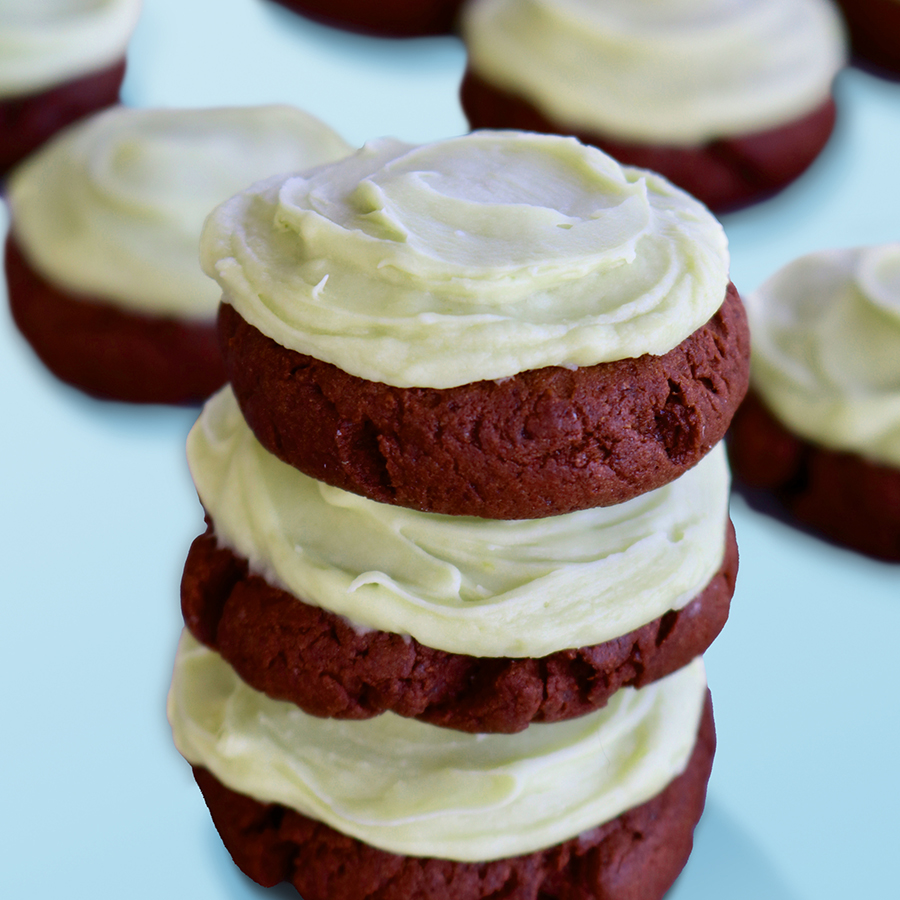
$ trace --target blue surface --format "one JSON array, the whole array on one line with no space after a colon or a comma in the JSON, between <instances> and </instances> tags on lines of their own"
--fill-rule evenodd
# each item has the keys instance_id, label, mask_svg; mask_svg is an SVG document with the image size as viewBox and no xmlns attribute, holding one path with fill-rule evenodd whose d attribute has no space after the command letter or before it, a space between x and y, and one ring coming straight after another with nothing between
<instances>
[{"instance_id":1,"label":"blue surface","mask_svg":"<svg viewBox=\"0 0 900 900\"><path fill-rule=\"evenodd\" d=\"M4 694L0 732L0 896L12 898L176 898L241 900L297 896L283 887L265 892L240 875L223 851L186 766L172 747L163 707L179 626L179 572L191 538L202 530L202 514L184 464L183 442L194 412L97 403L52 379L15 332L4 306L0 311L0 362L3 477L0 481L0 525L4 579L0 655ZM856 557L758 515L735 499L733 512L743 559L731 619L706 659L718 717L719 750L693 858L670 896L675 900L822 900L899 895L892 859L898 842L898 803L900 569ZM354 144L384 133L417 142L463 132L465 125L455 96L465 57L453 39L406 42L369 40L312 25L260 0L149 0L133 44L125 97L133 105L206 105L290 101L322 117ZM900 239L900 86L847 70L838 81L840 120L834 140L812 170L778 199L725 218L733 255L732 276L741 291L751 290L782 264L804 251Z\"/></svg>"}]
</instances>

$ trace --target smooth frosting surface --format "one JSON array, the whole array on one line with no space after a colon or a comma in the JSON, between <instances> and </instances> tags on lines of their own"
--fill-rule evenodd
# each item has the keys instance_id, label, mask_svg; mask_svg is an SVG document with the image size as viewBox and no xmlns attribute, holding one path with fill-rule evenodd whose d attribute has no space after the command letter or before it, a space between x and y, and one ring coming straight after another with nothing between
<instances>
[{"instance_id":1,"label":"smooth frosting surface","mask_svg":"<svg viewBox=\"0 0 900 900\"><path fill-rule=\"evenodd\" d=\"M229 387L209 400L188 439L188 460L201 501L214 521L218 541L249 561L252 570L308 603L344 616L358 627L411 635L428 647L476 656L538 657L563 649L590 645L618 637L693 599L718 570L724 555L729 476L721 446L673 483L618 505L539 519L509 521L431 514L380 503L317 482L263 450L242 418Z\"/></svg>"},{"instance_id":2,"label":"smooth frosting surface","mask_svg":"<svg viewBox=\"0 0 900 900\"><path fill-rule=\"evenodd\" d=\"M223 659L184 632L179 648L167 709L177 748L190 763L208 768L225 786L263 802L277 802L376 847L395 853L473 861L502 858L548 847L607 821L656 795L685 768L694 746L706 693L705 673L700 658L678 672L639 690L624 688L615 694L604 709L568 722L533 725L517 735L475 735L444 729L387 713L366 721L322 719L307 715L291 703L272 700L246 686Z\"/></svg>"},{"instance_id":3,"label":"smooth frosting surface","mask_svg":"<svg viewBox=\"0 0 900 900\"><path fill-rule=\"evenodd\" d=\"M752 332L751 383L778 418L797 434L832 449L851 451L878 462L900 467L900 242L881 246L826 251L803 256L783 268L747 299L747 310Z\"/></svg>"},{"instance_id":4,"label":"smooth frosting surface","mask_svg":"<svg viewBox=\"0 0 900 900\"><path fill-rule=\"evenodd\" d=\"M140 14L142 0L0 0L0 99L42 91L61 83L107 67L123 57Z\"/></svg>"},{"instance_id":5,"label":"smooth frosting surface","mask_svg":"<svg viewBox=\"0 0 900 900\"><path fill-rule=\"evenodd\" d=\"M251 324L283 346L325 360L357 376L402 387L447 387L550 365L579 366L669 350L706 322L724 300L728 277L727 245L721 226L703 206L655 174L622 168L607 155L568 138L511 132L481 132L417 148L391 139L375 140L347 159L302 175L270 180L223 203L208 220L200 247L204 269L222 285L225 299Z\"/></svg>"},{"instance_id":6,"label":"smooth frosting surface","mask_svg":"<svg viewBox=\"0 0 900 900\"><path fill-rule=\"evenodd\" d=\"M832 79L846 60L841 18L830 0L603 0L474 0L463 9L462 30L468 48L470 68L488 81L533 103L549 118L577 130L594 131L624 140L694 146L719 137L750 133L782 125L813 110L829 96Z\"/></svg>"},{"instance_id":7,"label":"smooth frosting surface","mask_svg":"<svg viewBox=\"0 0 900 900\"><path fill-rule=\"evenodd\" d=\"M252 183L278 172L301 170L348 154L352 149L324 123L289 105L206 109L112 109L67 130L18 167L8 185L15 238L32 266L52 283L73 292L99 296L119 306L144 313L206 319L214 317L221 293L216 284L204 275L198 261L198 244L204 218L218 203Z\"/></svg>"}]
</instances>

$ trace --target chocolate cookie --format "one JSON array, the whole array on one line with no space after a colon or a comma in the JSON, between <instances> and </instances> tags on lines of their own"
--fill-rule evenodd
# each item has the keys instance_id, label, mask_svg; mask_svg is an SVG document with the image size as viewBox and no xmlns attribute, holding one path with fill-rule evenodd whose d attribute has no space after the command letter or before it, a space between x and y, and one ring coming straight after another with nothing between
<instances>
[{"instance_id":1,"label":"chocolate cookie","mask_svg":"<svg viewBox=\"0 0 900 900\"><path fill-rule=\"evenodd\" d=\"M736 479L749 488L771 492L791 515L836 542L883 560L900 562L900 469L871 462L855 454L831 450L811 443L793 434L774 418L756 394L750 393L736 414L729 437L729 454Z\"/></svg>"},{"instance_id":2,"label":"chocolate cookie","mask_svg":"<svg viewBox=\"0 0 900 900\"><path fill-rule=\"evenodd\" d=\"M900 78L900 5L894 0L837 0L849 31L855 62L866 68L874 69L876 74L887 75L895 79Z\"/></svg>"},{"instance_id":3,"label":"chocolate cookie","mask_svg":"<svg viewBox=\"0 0 900 900\"><path fill-rule=\"evenodd\" d=\"M835 102L830 98L817 109L792 123L764 131L733 138L717 140L695 147L657 145L623 142L598 133L573 132L580 141L599 147L623 164L655 170L717 212L733 210L773 195L804 172L821 151L832 133L836 116ZM471 128L510 128L549 133L570 134L569 129L547 118L528 101L492 85L468 69L461 86L461 102Z\"/></svg>"},{"instance_id":4,"label":"chocolate cookie","mask_svg":"<svg viewBox=\"0 0 900 900\"><path fill-rule=\"evenodd\" d=\"M138 403L199 404L225 382L226 376L218 345L215 324L144 315L120 309L102 300L67 293L44 280L25 260L12 235L6 243L6 269L11 310L17 326L44 364L59 378L96 397Z\"/></svg>"},{"instance_id":5,"label":"chocolate cookie","mask_svg":"<svg viewBox=\"0 0 900 900\"><path fill-rule=\"evenodd\" d=\"M381 0L377 4L367 0L273 0L284 7L325 24L366 34L372 34L388 37L407 37L448 34L453 30L453 25L462 0Z\"/></svg>"},{"instance_id":6,"label":"chocolate cookie","mask_svg":"<svg viewBox=\"0 0 900 900\"><path fill-rule=\"evenodd\" d=\"M604 705L615 691L624 686L642 687L682 667L706 650L726 622L738 565L737 545L729 522L725 557L720 570L693 601L618 639L590 647L561 651L539 659L481 658L432 649L411 638L377 631L357 631L340 616L306 603L247 571L246 562L218 545L212 527L194 541L186 563L182 583L182 609L187 626L198 640L217 650L249 685L275 698L291 701L313 715L353 719L368 718L388 710L444 727L470 732L518 732L533 722L553 722L585 714Z\"/></svg>"},{"instance_id":7,"label":"chocolate cookie","mask_svg":"<svg viewBox=\"0 0 900 900\"><path fill-rule=\"evenodd\" d=\"M685 771L655 797L608 822L556 846L530 854L481 863L398 856L364 844L282 806L263 804L228 789L204 768L193 771L219 833L237 865L252 879L265 887L290 881L306 900L483 900L502 897L511 900L659 900L672 884L689 856L694 828L702 812L716 744L711 702L708 697L695 748Z\"/></svg>"},{"instance_id":8,"label":"chocolate cookie","mask_svg":"<svg viewBox=\"0 0 900 900\"><path fill-rule=\"evenodd\" d=\"M4 174L62 128L89 114L118 103L120 89L125 73L126 64L124 59L111 66L77 79L38 93L9 98L0 102L0 174Z\"/></svg>"},{"instance_id":9,"label":"chocolate cookie","mask_svg":"<svg viewBox=\"0 0 900 900\"><path fill-rule=\"evenodd\" d=\"M650 355L571 370L560 366L528 371L501 381L482 381L447 389L399 388L354 377L329 364L282 347L250 325L228 303L220 306L219 331L229 378L245 418L262 445L285 462L319 480L378 501L431 512L502 519L534 518L618 503L670 482L699 461L722 437L747 387L749 336L743 306L734 285L729 285L723 305L711 320L662 357Z\"/></svg>"}]
</instances>

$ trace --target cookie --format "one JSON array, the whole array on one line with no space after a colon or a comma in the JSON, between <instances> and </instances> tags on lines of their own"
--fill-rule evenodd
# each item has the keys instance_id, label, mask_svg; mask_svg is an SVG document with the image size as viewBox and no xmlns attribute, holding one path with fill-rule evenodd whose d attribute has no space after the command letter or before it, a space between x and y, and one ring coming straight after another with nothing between
<instances>
[{"instance_id":1,"label":"cookie","mask_svg":"<svg viewBox=\"0 0 900 900\"><path fill-rule=\"evenodd\" d=\"M792 517L840 543L885 560L900 560L900 296L900 243L875 247L817 252L797 259L775 274L747 301L753 336L752 391L736 415L728 441L737 480L751 488L772 492Z\"/></svg>"},{"instance_id":2,"label":"cookie","mask_svg":"<svg viewBox=\"0 0 900 900\"><path fill-rule=\"evenodd\" d=\"M233 192L272 172L307 168L348 153L351 148L323 123L289 106L269 106L222 109L188 110L113 109L70 127L16 169L8 182L11 223L7 254L10 301L15 321L42 361L60 378L96 397L142 403L199 403L224 383L226 376L216 337L217 287L204 276L197 262L197 244L205 213Z\"/></svg>"},{"instance_id":3,"label":"cookie","mask_svg":"<svg viewBox=\"0 0 900 900\"><path fill-rule=\"evenodd\" d=\"M604 150L623 163L656 170L720 213L770 197L802 174L823 149L833 129L836 111L830 84L845 60L841 21L830 3L819 0L760 0L739 4L727 2L635 4L615 1L598 7L568 0L519 3L514 0L476 0L466 6L461 29L470 55L460 98L471 128L513 128L571 134Z\"/></svg>"},{"instance_id":4,"label":"cookie","mask_svg":"<svg viewBox=\"0 0 900 900\"><path fill-rule=\"evenodd\" d=\"M719 440L746 387L748 340L740 299L727 277L727 252L718 222L685 194L643 170L624 170L608 157L571 139L506 132L477 134L421 148L381 141L307 179L278 180L228 201L209 219L202 243L205 270L224 287L219 326L228 372L242 412L264 447L313 477L373 499L430 512L519 520L619 502L668 482L692 466ZM512 243L521 228L525 250Z\"/></svg>"},{"instance_id":5,"label":"cookie","mask_svg":"<svg viewBox=\"0 0 900 900\"><path fill-rule=\"evenodd\" d=\"M81 118L118 102L120 88L124 77L126 50L140 13L141 0L102 0L90 3L49 0L49 2L7 5L5 11L0 11L0 40L4 48L0 64L0 174L4 174L58 131Z\"/></svg>"},{"instance_id":6,"label":"cookie","mask_svg":"<svg viewBox=\"0 0 900 900\"><path fill-rule=\"evenodd\" d=\"M361 33L387 37L411 37L448 34L452 32L458 10L463 0L383 0L375 4L368 0L273 0L284 7L325 24Z\"/></svg>"}]
</instances>

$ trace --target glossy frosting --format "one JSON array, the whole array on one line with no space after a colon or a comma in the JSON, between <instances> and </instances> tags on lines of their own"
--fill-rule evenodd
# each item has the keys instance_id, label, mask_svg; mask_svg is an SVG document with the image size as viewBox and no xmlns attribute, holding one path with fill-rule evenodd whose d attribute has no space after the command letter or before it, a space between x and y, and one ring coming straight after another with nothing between
<instances>
[{"instance_id":1,"label":"glossy frosting","mask_svg":"<svg viewBox=\"0 0 900 900\"><path fill-rule=\"evenodd\" d=\"M826 251L803 256L783 268L747 299L747 308L753 340L751 383L770 409L794 432L814 442L833 449L851 451L877 462L900 466L900 243L873 247Z\"/></svg>"},{"instance_id":2,"label":"glossy frosting","mask_svg":"<svg viewBox=\"0 0 900 900\"><path fill-rule=\"evenodd\" d=\"M99 296L118 306L145 313L207 319L215 314L220 295L217 285L203 274L198 261L198 244L204 218L219 202L253 182L277 172L296 171L344 156L352 149L326 125L297 109L283 105L238 108L137 110L120 107L101 114L64 132L16 169L8 185L15 238L31 265L50 282L73 292Z\"/></svg>"},{"instance_id":3,"label":"glossy frosting","mask_svg":"<svg viewBox=\"0 0 900 900\"><path fill-rule=\"evenodd\" d=\"M811 111L829 96L832 79L846 59L840 18L831 0L603 0L475 0L463 9L462 28L472 70L488 81L533 103L550 119L577 130L598 132L621 140L682 145L700 144L716 138L749 133L782 125Z\"/></svg>"},{"instance_id":4,"label":"glossy frosting","mask_svg":"<svg viewBox=\"0 0 900 900\"><path fill-rule=\"evenodd\" d=\"M344 616L358 627L412 635L428 647L476 656L542 656L562 649L589 645L618 637L693 599L720 567L724 552L729 476L721 446L675 482L622 504L540 519L510 521L439 515L383 504L316 482L262 449L241 416L229 387L210 400L188 438L188 459L200 499L212 518L219 542L250 561L250 569L307 602Z\"/></svg>"},{"instance_id":5,"label":"glossy frosting","mask_svg":"<svg viewBox=\"0 0 900 900\"><path fill-rule=\"evenodd\" d=\"M142 0L0 0L0 98L9 98L24 94L36 93L111 65L123 57L140 14Z\"/></svg>"},{"instance_id":6,"label":"glossy frosting","mask_svg":"<svg viewBox=\"0 0 900 900\"><path fill-rule=\"evenodd\" d=\"M244 319L283 346L324 359L357 376L398 386L446 387L550 365L578 366L669 350L707 321L723 301L728 277L727 245L721 226L700 204L656 175L622 167L599 151L567 138L511 132L482 132L418 148L385 138L371 143L347 159L300 176L270 180L225 202L208 220L200 246L203 265Z\"/></svg>"},{"instance_id":7,"label":"glossy frosting","mask_svg":"<svg viewBox=\"0 0 900 900\"><path fill-rule=\"evenodd\" d=\"M400 854L471 861L495 859L539 850L578 835L653 797L686 768L696 737L707 690L702 660L638 691L627 687L616 693L604 709L567 722L534 725L517 735L470 735L386 713L364 722L311 717L292 704L271 699L245 685L223 659L184 632L179 649L167 708L177 748L190 763L208 768L225 786L263 802L277 802L381 849Z\"/></svg>"}]
</instances>

